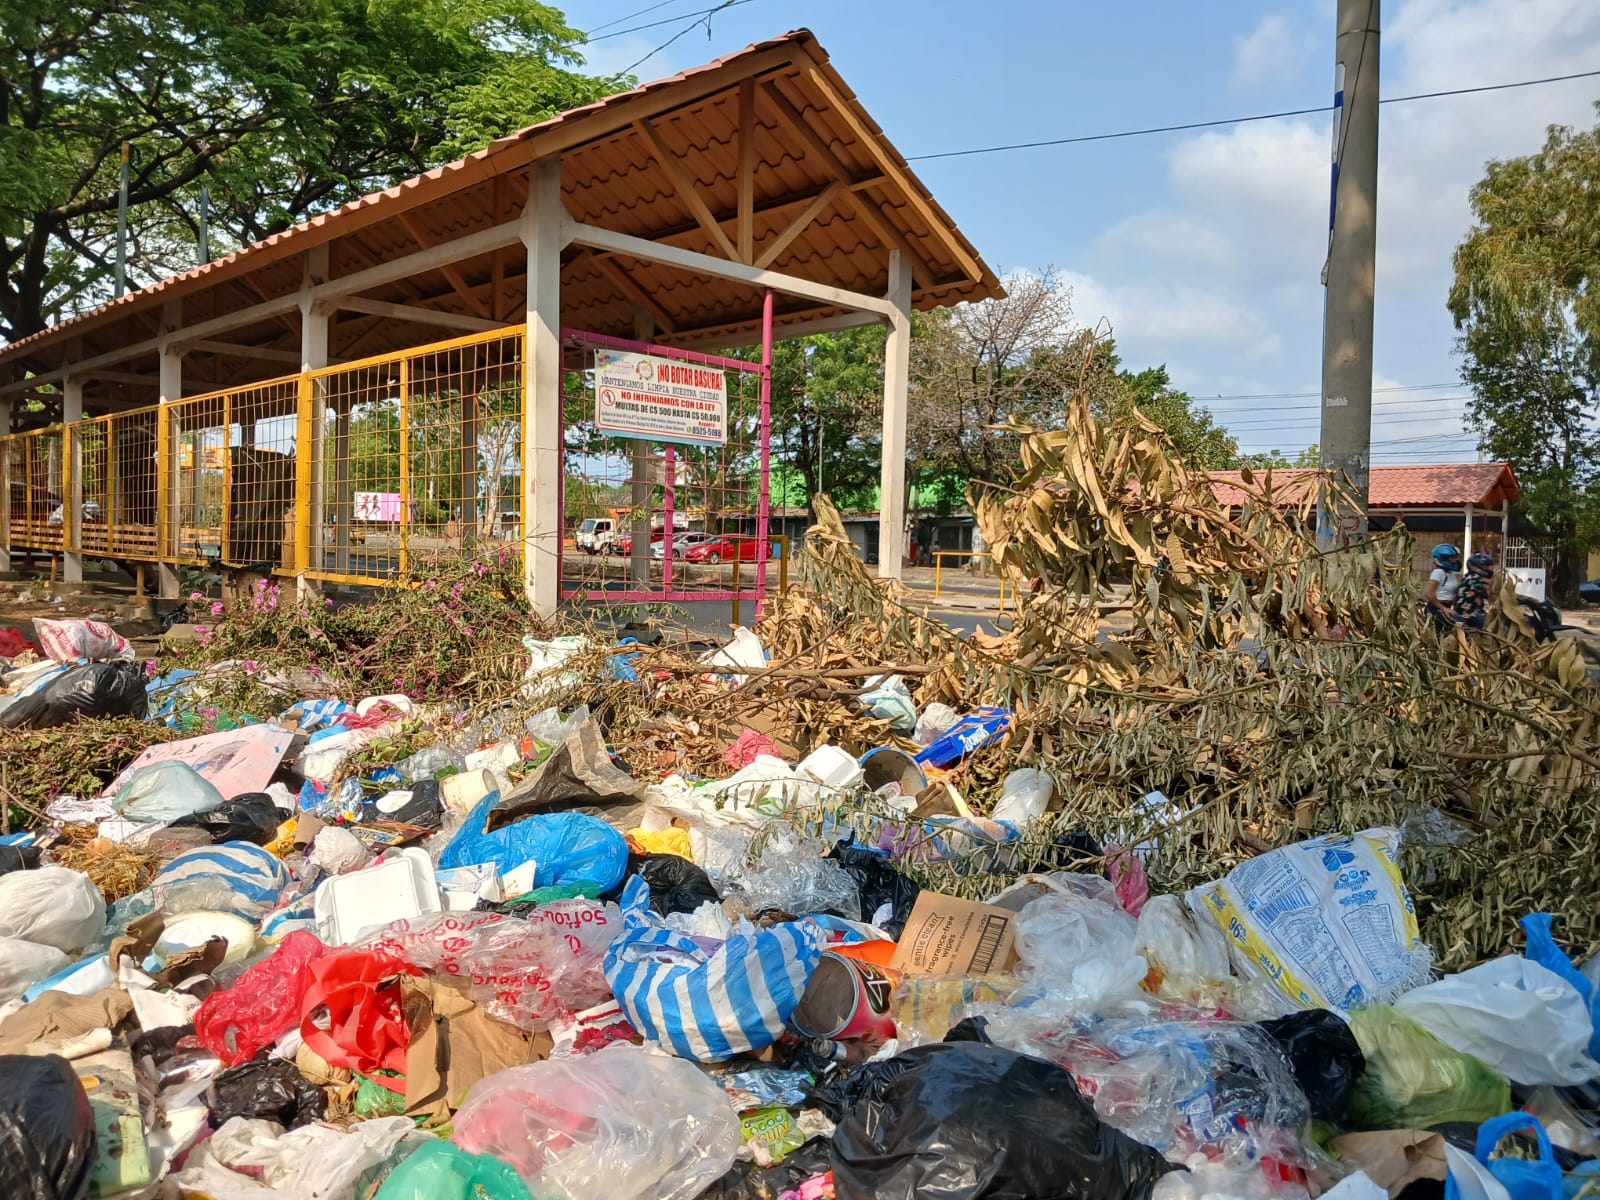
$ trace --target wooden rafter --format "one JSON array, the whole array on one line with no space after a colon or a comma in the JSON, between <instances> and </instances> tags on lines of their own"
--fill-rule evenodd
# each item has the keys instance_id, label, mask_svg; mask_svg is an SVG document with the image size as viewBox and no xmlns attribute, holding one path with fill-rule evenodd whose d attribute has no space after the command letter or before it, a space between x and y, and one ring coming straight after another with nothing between
<instances>
[{"instance_id":1,"label":"wooden rafter","mask_svg":"<svg viewBox=\"0 0 1600 1200\"><path fill-rule=\"evenodd\" d=\"M455 264L443 264L438 269L458 295L483 319L493 319L490 309L478 296ZM422 250L432 250L437 243L420 225L411 212L402 212L399 216L400 223Z\"/></svg>"},{"instance_id":2,"label":"wooden rafter","mask_svg":"<svg viewBox=\"0 0 1600 1200\"><path fill-rule=\"evenodd\" d=\"M797 237L824 211L848 190L848 184L841 180L836 180L819 193L783 230L763 245L762 252L753 265L764 268L770 266L789 245Z\"/></svg>"},{"instance_id":3,"label":"wooden rafter","mask_svg":"<svg viewBox=\"0 0 1600 1200\"><path fill-rule=\"evenodd\" d=\"M678 326L671 316L641 284L612 256L585 249L572 259L573 263L587 260L604 273L636 304L643 306L651 313L658 329L669 334L678 332Z\"/></svg>"},{"instance_id":4,"label":"wooden rafter","mask_svg":"<svg viewBox=\"0 0 1600 1200\"><path fill-rule=\"evenodd\" d=\"M653 124L648 119L641 119L634 124L651 146L658 163L673 184L675 191L689 208L702 229L710 235L715 243L730 261L740 261L737 248L724 231L699 193L694 181L679 159L668 149Z\"/></svg>"},{"instance_id":5,"label":"wooden rafter","mask_svg":"<svg viewBox=\"0 0 1600 1200\"><path fill-rule=\"evenodd\" d=\"M739 150L740 156L738 186L738 255L741 262L750 263L754 261L754 185L756 158L754 141L755 125L755 84L753 79L746 78L739 83Z\"/></svg>"}]
</instances>

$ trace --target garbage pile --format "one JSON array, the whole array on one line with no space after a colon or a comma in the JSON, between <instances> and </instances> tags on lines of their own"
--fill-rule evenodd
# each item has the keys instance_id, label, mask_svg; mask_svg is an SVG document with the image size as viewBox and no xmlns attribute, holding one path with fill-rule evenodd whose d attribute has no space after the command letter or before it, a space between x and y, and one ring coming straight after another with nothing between
<instances>
[{"instance_id":1,"label":"garbage pile","mask_svg":"<svg viewBox=\"0 0 1600 1200\"><path fill-rule=\"evenodd\" d=\"M1377 825L1274 845L1189 887L1173 888L1158 870L1183 830L1184 804L1152 789L1116 824L1087 825L1071 805L1081 781L1021 762L1029 709L928 700L938 671L904 645L827 629L839 613L798 592L721 645L651 645L655 631L528 637L514 689L492 705L406 694L302 694L272 711L193 723L222 696L227 675L139 669L149 728L168 730L90 794L53 796L34 828L0 837L0 1184L3 1195L418 1200L648 1200L911 1197L1240 1198L1571 1197L1600 1182L1600 957L1575 965L1550 914L1526 911L1512 952L1443 974L1420 925L1400 827ZM26 678L127 661L123 646L74 627L62 655Z\"/></svg>"}]
</instances>

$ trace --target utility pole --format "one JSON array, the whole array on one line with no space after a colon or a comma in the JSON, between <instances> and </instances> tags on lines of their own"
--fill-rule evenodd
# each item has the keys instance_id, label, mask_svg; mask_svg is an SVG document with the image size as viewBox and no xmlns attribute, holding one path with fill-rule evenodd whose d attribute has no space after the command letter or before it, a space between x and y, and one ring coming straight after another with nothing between
<instances>
[{"instance_id":1,"label":"utility pole","mask_svg":"<svg viewBox=\"0 0 1600 1200\"><path fill-rule=\"evenodd\" d=\"M1323 281L1326 287L1319 466L1333 474L1332 487L1325 483L1318 498L1318 542L1326 550L1366 539L1370 453L1379 108L1379 0L1338 0L1330 235Z\"/></svg>"},{"instance_id":2,"label":"utility pole","mask_svg":"<svg viewBox=\"0 0 1600 1200\"><path fill-rule=\"evenodd\" d=\"M130 147L128 141L122 141L120 157L115 260L115 297L120 298L126 291L126 267L128 196L130 172Z\"/></svg>"}]
</instances>

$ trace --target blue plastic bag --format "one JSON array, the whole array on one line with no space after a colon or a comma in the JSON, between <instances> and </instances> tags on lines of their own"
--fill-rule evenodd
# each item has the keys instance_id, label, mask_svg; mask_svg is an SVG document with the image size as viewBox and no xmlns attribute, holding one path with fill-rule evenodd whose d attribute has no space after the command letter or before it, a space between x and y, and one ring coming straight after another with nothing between
<instances>
[{"instance_id":1,"label":"blue plastic bag","mask_svg":"<svg viewBox=\"0 0 1600 1200\"><path fill-rule=\"evenodd\" d=\"M1527 938L1527 943L1524 956L1560 976L1573 985L1587 1002L1593 1028L1588 1046L1590 1056L1600 1060L1600 995L1587 978L1553 940L1551 915L1547 913L1530 913L1519 922Z\"/></svg>"},{"instance_id":2,"label":"blue plastic bag","mask_svg":"<svg viewBox=\"0 0 1600 1200\"><path fill-rule=\"evenodd\" d=\"M622 893L623 931L607 948L604 975L629 1023L647 1039L665 1046L679 1057L712 1063L773 1044L782 1036L823 949L827 935L822 926L808 919L737 934L719 944L674 931L649 908L649 886L635 876Z\"/></svg>"},{"instance_id":3,"label":"blue plastic bag","mask_svg":"<svg viewBox=\"0 0 1600 1200\"><path fill-rule=\"evenodd\" d=\"M1526 1112L1512 1112L1485 1122L1479 1127L1475 1157L1507 1190L1512 1200L1561 1200L1563 1193L1563 1173L1555 1160L1550 1141L1537 1118ZM1510 1157L1490 1158L1500 1142L1508 1134L1528 1129L1534 1132L1539 1148L1539 1159L1531 1160ZM1453 1171L1446 1177L1445 1200L1463 1200Z\"/></svg>"},{"instance_id":4,"label":"blue plastic bag","mask_svg":"<svg viewBox=\"0 0 1600 1200\"><path fill-rule=\"evenodd\" d=\"M915 760L918 764L942 767L954 762L972 751L996 742L1010 726L1013 714L1007 709L995 707L980 707L963 716L941 736L916 754Z\"/></svg>"},{"instance_id":5,"label":"blue plastic bag","mask_svg":"<svg viewBox=\"0 0 1600 1200\"><path fill-rule=\"evenodd\" d=\"M626 838L603 820L583 813L561 812L535 815L493 831L485 831L490 812L500 801L499 791L491 791L476 805L439 858L439 870L493 863L504 874L531 860L535 863L535 884L542 888L593 882L603 893L621 880L626 868L628 852Z\"/></svg>"}]
</instances>

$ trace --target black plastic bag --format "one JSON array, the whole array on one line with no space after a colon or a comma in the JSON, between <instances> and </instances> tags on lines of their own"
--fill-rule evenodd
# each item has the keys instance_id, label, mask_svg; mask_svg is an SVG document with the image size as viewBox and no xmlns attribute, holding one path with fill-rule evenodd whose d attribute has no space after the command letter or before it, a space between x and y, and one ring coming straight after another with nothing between
<instances>
[{"instance_id":1,"label":"black plastic bag","mask_svg":"<svg viewBox=\"0 0 1600 1200\"><path fill-rule=\"evenodd\" d=\"M848 841L840 841L826 857L836 860L856 883L860 895L863 918L869 921L885 903L891 906L891 917L879 925L894 938L899 939L920 890L919 885L894 870L886 856Z\"/></svg>"},{"instance_id":2,"label":"black plastic bag","mask_svg":"<svg viewBox=\"0 0 1600 1200\"><path fill-rule=\"evenodd\" d=\"M264 846L273 841L284 818L268 794L259 793L241 793L213 810L187 815L173 822L173 827L196 827L207 833L215 843L230 841L242 841Z\"/></svg>"},{"instance_id":3,"label":"black plastic bag","mask_svg":"<svg viewBox=\"0 0 1600 1200\"><path fill-rule=\"evenodd\" d=\"M1296 1079L1309 1102L1313 1118L1340 1123L1345 1117L1349 1091L1366 1066L1364 1056L1348 1024L1338 1014L1316 1008L1260 1023L1260 1027L1278 1044L1290 1064Z\"/></svg>"},{"instance_id":4,"label":"black plastic bag","mask_svg":"<svg viewBox=\"0 0 1600 1200\"><path fill-rule=\"evenodd\" d=\"M1060 1200L1146 1200L1156 1180L1175 1168L1154 1151L1101 1122L1069 1073L1055 1064L976 1041L920 1046L877 1066L898 1065L898 1074L877 1082L837 1127L831 1147L837 1200L1020 1200L1025 1197L1054 1197Z\"/></svg>"},{"instance_id":5,"label":"black plastic bag","mask_svg":"<svg viewBox=\"0 0 1600 1200\"><path fill-rule=\"evenodd\" d=\"M306 1080L292 1062L262 1056L216 1075L208 1092L213 1124L218 1127L233 1116L272 1120L287 1128L295 1128L320 1119L325 1111L325 1096L321 1089Z\"/></svg>"},{"instance_id":6,"label":"black plastic bag","mask_svg":"<svg viewBox=\"0 0 1600 1200\"><path fill-rule=\"evenodd\" d=\"M47 1200L80 1200L87 1195L96 1158L96 1134L93 1113L85 1089L68 1061L58 1056L0 1055L0 1196Z\"/></svg>"},{"instance_id":7,"label":"black plastic bag","mask_svg":"<svg viewBox=\"0 0 1600 1200\"><path fill-rule=\"evenodd\" d=\"M0 711L0 727L19 728L52 728L66 723L75 717L146 716L148 707L143 665L137 662L96 662L70 667L38 691L22 697Z\"/></svg>"},{"instance_id":8,"label":"black plastic bag","mask_svg":"<svg viewBox=\"0 0 1600 1200\"><path fill-rule=\"evenodd\" d=\"M40 847L35 845L0 845L0 874L29 869L39 866L42 852Z\"/></svg>"},{"instance_id":9,"label":"black plastic bag","mask_svg":"<svg viewBox=\"0 0 1600 1200\"><path fill-rule=\"evenodd\" d=\"M662 916L672 913L691 913L707 902L720 904L722 899L705 871L690 860L670 854L647 857L637 870L650 889L650 904L653 911Z\"/></svg>"},{"instance_id":10,"label":"black plastic bag","mask_svg":"<svg viewBox=\"0 0 1600 1200\"><path fill-rule=\"evenodd\" d=\"M728 1172L700 1195L699 1200L777 1200L782 1194L796 1190L807 1180L830 1170L832 1166L830 1142L825 1138L816 1138L790 1153L780 1162L769 1167L762 1167L752 1162L736 1162Z\"/></svg>"}]
</instances>

